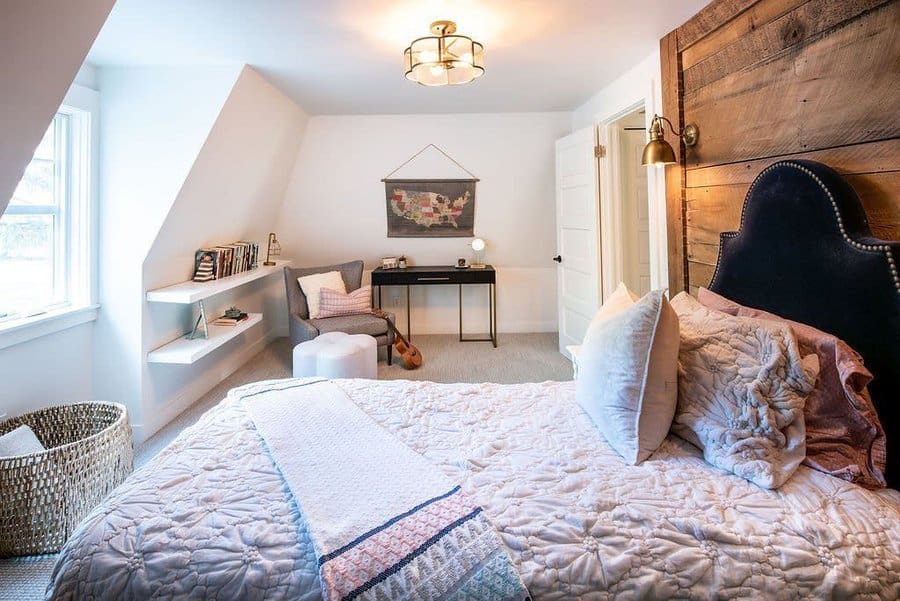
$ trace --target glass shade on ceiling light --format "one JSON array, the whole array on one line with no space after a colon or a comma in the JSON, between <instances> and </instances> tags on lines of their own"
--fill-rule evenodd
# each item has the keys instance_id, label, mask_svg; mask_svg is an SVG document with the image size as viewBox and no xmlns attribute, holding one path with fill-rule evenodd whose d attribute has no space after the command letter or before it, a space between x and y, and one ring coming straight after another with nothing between
<instances>
[{"instance_id":1,"label":"glass shade on ceiling light","mask_svg":"<svg viewBox=\"0 0 900 601\"><path fill-rule=\"evenodd\" d=\"M449 22L435 22L432 26L432 31L441 35L425 37L414 40L404 52L404 69L406 78L426 86L462 85L468 83L484 74L484 47L467 36L454 35L455 25Z\"/></svg>"}]
</instances>

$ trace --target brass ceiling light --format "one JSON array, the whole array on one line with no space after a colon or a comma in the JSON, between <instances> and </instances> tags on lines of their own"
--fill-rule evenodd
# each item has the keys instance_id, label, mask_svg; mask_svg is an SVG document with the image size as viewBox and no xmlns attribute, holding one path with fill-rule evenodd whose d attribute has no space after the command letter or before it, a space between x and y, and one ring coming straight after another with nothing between
<instances>
[{"instance_id":1,"label":"brass ceiling light","mask_svg":"<svg viewBox=\"0 0 900 601\"><path fill-rule=\"evenodd\" d=\"M468 83L484 74L484 50L483 45L466 36L455 35L456 25L453 21L442 20L431 23L430 28L434 35L415 39L404 52L405 78L425 86L461 85Z\"/></svg>"},{"instance_id":2,"label":"brass ceiling light","mask_svg":"<svg viewBox=\"0 0 900 601\"><path fill-rule=\"evenodd\" d=\"M642 165L649 165L662 166L677 163L674 149L664 138L663 120L667 123L673 134L680 137L686 146L693 146L697 144L699 137L699 128L693 124L689 124L680 132L676 131L670 120L655 113L649 130L650 140L642 152Z\"/></svg>"}]
</instances>

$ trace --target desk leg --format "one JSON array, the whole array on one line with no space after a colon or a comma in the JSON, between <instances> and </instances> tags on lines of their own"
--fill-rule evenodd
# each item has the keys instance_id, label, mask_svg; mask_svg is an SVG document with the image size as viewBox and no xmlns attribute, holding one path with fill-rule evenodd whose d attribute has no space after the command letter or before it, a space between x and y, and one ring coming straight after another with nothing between
<instances>
[{"instance_id":1,"label":"desk leg","mask_svg":"<svg viewBox=\"0 0 900 601\"><path fill-rule=\"evenodd\" d=\"M408 284L406 287L406 294L407 314L406 318L407 322L407 338L411 343L412 336L411 338L410 316L411 312L410 307L410 287Z\"/></svg>"},{"instance_id":2,"label":"desk leg","mask_svg":"<svg viewBox=\"0 0 900 601\"><path fill-rule=\"evenodd\" d=\"M459 322L458 335L459 342L463 342L463 336L462 332L463 328L463 314L462 305L463 301L462 296L462 284L458 284L458 318Z\"/></svg>"},{"instance_id":3,"label":"desk leg","mask_svg":"<svg viewBox=\"0 0 900 601\"><path fill-rule=\"evenodd\" d=\"M377 286L378 296L377 295L378 304L377 304L379 311L382 307L382 290L381 284ZM375 292L373 288L373 303L374 301L374 296Z\"/></svg>"},{"instance_id":4,"label":"desk leg","mask_svg":"<svg viewBox=\"0 0 900 601\"><path fill-rule=\"evenodd\" d=\"M497 313L497 291L496 284L492 283L490 286L491 296L491 304L490 311L492 319L491 320L491 335L493 346L495 349L498 346L497 337L498 318Z\"/></svg>"}]
</instances>

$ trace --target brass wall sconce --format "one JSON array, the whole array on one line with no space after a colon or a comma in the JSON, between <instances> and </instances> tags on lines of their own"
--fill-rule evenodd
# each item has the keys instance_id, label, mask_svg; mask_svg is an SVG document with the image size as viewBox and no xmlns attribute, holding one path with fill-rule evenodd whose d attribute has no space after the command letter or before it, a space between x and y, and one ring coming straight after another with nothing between
<instances>
[{"instance_id":1,"label":"brass wall sconce","mask_svg":"<svg viewBox=\"0 0 900 601\"><path fill-rule=\"evenodd\" d=\"M275 233L269 233L268 238L266 261L262 264L265 266L273 266L277 264L269 258L272 256L279 256L281 253L281 246L277 238Z\"/></svg>"},{"instance_id":2,"label":"brass wall sconce","mask_svg":"<svg viewBox=\"0 0 900 601\"><path fill-rule=\"evenodd\" d=\"M668 124L672 133L680 138L686 146L693 146L697 144L699 137L699 128L694 124L689 124L680 132L676 131L670 120L655 113L650 128L650 140L644 149L642 156L642 165L649 165L662 166L677 163L674 150L664 138L664 132L663 121Z\"/></svg>"}]
</instances>

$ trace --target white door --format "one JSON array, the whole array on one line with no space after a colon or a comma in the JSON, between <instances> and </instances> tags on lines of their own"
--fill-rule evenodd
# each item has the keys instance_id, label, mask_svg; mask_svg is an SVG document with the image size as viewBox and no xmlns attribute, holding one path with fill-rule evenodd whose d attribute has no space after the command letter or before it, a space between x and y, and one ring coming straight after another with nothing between
<instances>
[{"instance_id":1,"label":"white door","mask_svg":"<svg viewBox=\"0 0 900 601\"><path fill-rule=\"evenodd\" d=\"M599 184L597 162L595 155L596 137L594 127L588 127L556 141L556 207L557 241L558 283L559 337L560 351L568 356L565 346L581 344L588 325L600 304L600 285L601 277L598 247L599 211Z\"/></svg>"},{"instance_id":2,"label":"white door","mask_svg":"<svg viewBox=\"0 0 900 601\"><path fill-rule=\"evenodd\" d=\"M642 296L651 290L649 216L647 169L640 164L644 145L644 132L628 130L621 135L621 193L623 218L622 229L624 268L623 280L633 293Z\"/></svg>"}]
</instances>

